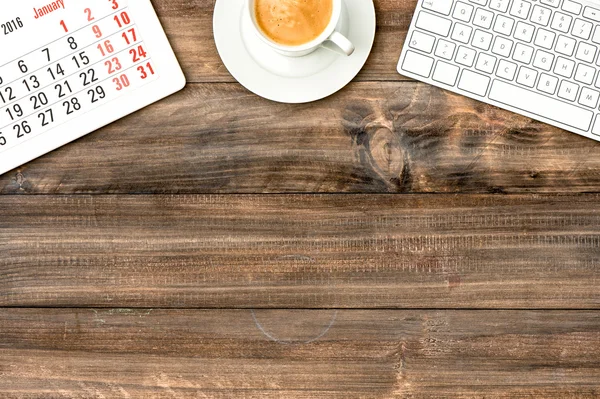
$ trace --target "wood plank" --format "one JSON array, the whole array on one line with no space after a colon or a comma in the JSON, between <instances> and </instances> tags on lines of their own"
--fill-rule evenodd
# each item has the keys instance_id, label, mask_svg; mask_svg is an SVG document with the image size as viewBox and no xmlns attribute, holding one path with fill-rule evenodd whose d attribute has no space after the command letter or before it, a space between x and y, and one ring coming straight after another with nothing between
<instances>
[{"instance_id":1,"label":"wood plank","mask_svg":"<svg viewBox=\"0 0 600 399\"><path fill-rule=\"evenodd\" d=\"M560 398L597 398L600 393L600 312L582 311L414 311L400 310L256 311L253 316L250 310L0 309L0 392L3 397L67 397L130 398L135 397L210 398L455 398L478 397L505 399L529 397Z\"/></svg>"},{"instance_id":2,"label":"wood plank","mask_svg":"<svg viewBox=\"0 0 600 399\"><path fill-rule=\"evenodd\" d=\"M596 142L427 85L407 82L353 83L347 89L325 100L309 105L276 104L249 94L237 84L195 84L176 95L22 167L0 177L0 194L108 193L244 193L289 192L516 193L541 192L600 192L600 148Z\"/></svg>"},{"instance_id":3,"label":"wood plank","mask_svg":"<svg viewBox=\"0 0 600 399\"><path fill-rule=\"evenodd\" d=\"M188 1L174 0L152 1L189 82L235 82L223 64L217 52L213 37L212 18L215 0L192 0ZM361 81L384 80L408 80L396 72L396 67L406 35L416 4L416 0L403 1L393 0L375 0L375 4L377 16L377 34L371 55L361 73L357 76L356 80ZM243 0L230 0L241 4Z\"/></svg>"},{"instance_id":4,"label":"wood plank","mask_svg":"<svg viewBox=\"0 0 600 399\"><path fill-rule=\"evenodd\" d=\"M600 216L598 195L574 196L415 195L405 196L334 195L118 196L0 196L0 254L0 306L206 307L329 308L600 308Z\"/></svg>"}]
</instances>

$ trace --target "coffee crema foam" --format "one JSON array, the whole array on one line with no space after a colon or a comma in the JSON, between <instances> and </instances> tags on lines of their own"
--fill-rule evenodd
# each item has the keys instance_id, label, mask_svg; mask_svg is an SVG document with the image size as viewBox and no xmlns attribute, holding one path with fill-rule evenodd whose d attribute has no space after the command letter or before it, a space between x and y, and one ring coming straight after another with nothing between
<instances>
[{"instance_id":1,"label":"coffee crema foam","mask_svg":"<svg viewBox=\"0 0 600 399\"><path fill-rule=\"evenodd\" d=\"M298 46L309 42L317 38L327 27L331 19L333 11L333 0L255 0L254 7L254 12L256 21L259 27L268 38L279 44L290 46Z\"/></svg>"}]
</instances>

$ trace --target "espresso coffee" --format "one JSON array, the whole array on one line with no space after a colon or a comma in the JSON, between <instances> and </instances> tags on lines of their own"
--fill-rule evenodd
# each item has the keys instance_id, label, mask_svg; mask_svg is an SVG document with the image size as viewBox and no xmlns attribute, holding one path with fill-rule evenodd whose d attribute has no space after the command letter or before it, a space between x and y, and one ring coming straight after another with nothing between
<instances>
[{"instance_id":1,"label":"espresso coffee","mask_svg":"<svg viewBox=\"0 0 600 399\"><path fill-rule=\"evenodd\" d=\"M265 36L278 44L290 46L298 46L309 42L315 39L326 29L332 17L333 9L333 0L254 0L254 13L257 24Z\"/></svg>"}]
</instances>

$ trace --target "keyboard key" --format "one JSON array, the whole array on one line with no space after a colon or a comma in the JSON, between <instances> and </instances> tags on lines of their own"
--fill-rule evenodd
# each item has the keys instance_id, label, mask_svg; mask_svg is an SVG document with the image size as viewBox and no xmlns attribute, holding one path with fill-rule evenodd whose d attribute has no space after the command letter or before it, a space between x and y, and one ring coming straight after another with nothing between
<instances>
[{"instance_id":1,"label":"keyboard key","mask_svg":"<svg viewBox=\"0 0 600 399\"><path fill-rule=\"evenodd\" d=\"M579 104L592 108L596 108L600 95L598 91L593 90L583 86L579 99Z\"/></svg>"},{"instance_id":2,"label":"keyboard key","mask_svg":"<svg viewBox=\"0 0 600 399\"><path fill-rule=\"evenodd\" d=\"M542 50L538 50L536 53L533 64L534 67L547 71L550 71L554 60L554 55L550 53L546 52Z\"/></svg>"},{"instance_id":3,"label":"keyboard key","mask_svg":"<svg viewBox=\"0 0 600 399\"><path fill-rule=\"evenodd\" d=\"M562 57L558 57L558 58L555 65L554 72L556 74L564 77L569 78L571 77L575 66L575 62L571 60Z\"/></svg>"},{"instance_id":4,"label":"keyboard key","mask_svg":"<svg viewBox=\"0 0 600 399\"><path fill-rule=\"evenodd\" d=\"M591 41L597 44L600 44L600 25L596 26L594 33L591 40L593 40Z\"/></svg>"},{"instance_id":5,"label":"keyboard key","mask_svg":"<svg viewBox=\"0 0 600 399\"><path fill-rule=\"evenodd\" d=\"M592 84L595 73L595 69L591 67L584 64L578 64L575 74L574 79L579 82L590 85Z\"/></svg>"},{"instance_id":6,"label":"keyboard key","mask_svg":"<svg viewBox=\"0 0 600 399\"><path fill-rule=\"evenodd\" d=\"M446 19L435 15L430 13L421 11L417 19L416 23L416 27L442 36L448 36L452 24L451 20Z\"/></svg>"},{"instance_id":7,"label":"keyboard key","mask_svg":"<svg viewBox=\"0 0 600 399\"><path fill-rule=\"evenodd\" d=\"M558 95L561 98L571 101L575 101L577 94L579 86L577 84L564 80L563 80L559 88Z\"/></svg>"},{"instance_id":8,"label":"keyboard key","mask_svg":"<svg viewBox=\"0 0 600 399\"><path fill-rule=\"evenodd\" d=\"M490 29L494 15L493 13L487 10L481 9L483 8L478 8L475 13L474 19L473 20L473 24L480 27L487 29Z\"/></svg>"},{"instance_id":9,"label":"keyboard key","mask_svg":"<svg viewBox=\"0 0 600 399\"><path fill-rule=\"evenodd\" d=\"M423 0L422 5L423 8L442 14L449 15L453 4L453 0Z\"/></svg>"},{"instance_id":10,"label":"keyboard key","mask_svg":"<svg viewBox=\"0 0 600 399\"><path fill-rule=\"evenodd\" d=\"M589 7L585 7L583 14L583 17L587 18L596 22L600 22L600 10L587 6Z\"/></svg>"},{"instance_id":11,"label":"keyboard key","mask_svg":"<svg viewBox=\"0 0 600 399\"><path fill-rule=\"evenodd\" d=\"M476 53L476 51L470 48L463 46L459 46L455 60L458 64L464 65L470 67L473 65L475 59Z\"/></svg>"},{"instance_id":12,"label":"keyboard key","mask_svg":"<svg viewBox=\"0 0 600 399\"><path fill-rule=\"evenodd\" d=\"M502 78L509 80L513 80L516 72L517 66L516 64L507 61L503 59L499 61L498 66L496 73L496 75Z\"/></svg>"},{"instance_id":13,"label":"keyboard key","mask_svg":"<svg viewBox=\"0 0 600 399\"><path fill-rule=\"evenodd\" d=\"M517 39L530 43L533 37L534 32L536 28L532 25L519 21L520 22L517 22L516 28L514 33L514 37Z\"/></svg>"},{"instance_id":14,"label":"keyboard key","mask_svg":"<svg viewBox=\"0 0 600 399\"><path fill-rule=\"evenodd\" d=\"M471 18L474 8L472 5L468 4L458 1L456 4L453 15L454 18L461 21L465 22L469 22Z\"/></svg>"},{"instance_id":15,"label":"keyboard key","mask_svg":"<svg viewBox=\"0 0 600 399\"><path fill-rule=\"evenodd\" d=\"M456 46L456 44L452 42L443 39L439 39L438 42L435 53L436 56L449 60L451 60L453 57Z\"/></svg>"},{"instance_id":16,"label":"keyboard key","mask_svg":"<svg viewBox=\"0 0 600 399\"><path fill-rule=\"evenodd\" d=\"M525 19L527 19L531 7L531 3L529 1L521 0L514 0L512 6L510 10L510 15L520 18Z\"/></svg>"},{"instance_id":17,"label":"keyboard key","mask_svg":"<svg viewBox=\"0 0 600 399\"><path fill-rule=\"evenodd\" d=\"M600 135L600 115L596 117L596 120L592 129L592 133L595 135Z\"/></svg>"},{"instance_id":18,"label":"keyboard key","mask_svg":"<svg viewBox=\"0 0 600 399\"><path fill-rule=\"evenodd\" d=\"M535 83L538 73L537 71L523 66L521 66L516 81L520 84L524 85L528 87L534 87Z\"/></svg>"},{"instance_id":19,"label":"keyboard key","mask_svg":"<svg viewBox=\"0 0 600 399\"><path fill-rule=\"evenodd\" d=\"M435 41L435 37L418 31L414 31L411 37L409 44L410 47L419 50L429 53L432 51Z\"/></svg>"},{"instance_id":20,"label":"keyboard key","mask_svg":"<svg viewBox=\"0 0 600 399\"><path fill-rule=\"evenodd\" d=\"M491 0L489 6L489 8L503 13L507 12L510 1L511 0Z\"/></svg>"},{"instance_id":21,"label":"keyboard key","mask_svg":"<svg viewBox=\"0 0 600 399\"><path fill-rule=\"evenodd\" d=\"M438 61L436 65L435 70L433 74L432 79L450 86L454 86L456 82L460 68L455 65L450 64L442 61Z\"/></svg>"},{"instance_id":22,"label":"keyboard key","mask_svg":"<svg viewBox=\"0 0 600 399\"><path fill-rule=\"evenodd\" d=\"M534 44L540 47L547 49L551 49L553 46L556 35L555 33L541 28L539 28L537 32Z\"/></svg>"},{"instance_id":23,"label":"keyboard key","mask_svg":"<svg viewBox=\"0 0 600 399\"><path fill-rule=\"evenodd\" d=\"M487 32L477 29L473 35L472 46L487 51L490 49L492 38L493 40L493 35Z\"/></svg>"},{"instance_id":24,"label":"keyboard key","mask_svg":"<svg viewBox=\"0 0 600 399\"><path fill-rule=\"evenodd\" d=\"M413 73L420 76L427 77L430 75L434 60L431 58L415 52L409 50L406 53L401 69L405 71Z\"/></svg>"},{"instance_id":25,"label":"keyboard key","mask_svg":"<svg viewBox=\"0 0 600 399\"><path fill-rule=\"evenodd\" d=\"M469 26L459 23L455 23L451 38L454 40L465 44L469 42L472 31L473 28Z\"/></svg>"},{"instance_id":26,"label":"keyboard key","mask_svg":"<svg viewBox=\"0 0 600 399\"><path fill-rule=\"evenodd\" d=\"M595 83L595 87L600 88L600 73L597 78Z\"/></svg>"},{"instance_id":27,"label":"keyboard key","mask_svg":"<svg viewBox=\"0 0 600 399\"><path fill-rule=\"evenodd\" d=\"M546 74L542 73L539 80L537 87L537 89L541 91L552 95L555 93L558 83L559 79L553 76Z\"/></svg>"},{"instance_id":28,"label":"keyboard key","mask_svg":"<svg viewBox=\"0 0 600 399\"><path fill-rule=\"evenodd\" d=\"M574 23L572 31L572 35L585 40L588 40L590 36L592 30L593 24L590 22L579 19L576 19Z\"/></svg>"},{"instance_id":29,"label":"keyboard key","mask_svg":"<svg viewBox=\"0 0 600 399\"><path fill-rule=\"evenodd\" d=\"M499 36L497 36L495 40L493 45L492 52L496 54L504 57L508 57L512 48L512 41L509 40Z\"/></svg>"},{"instance_id":30,"label":"keyboard key","mask_svg":"<svg viewBox=\"0 0 600 399\"><path fill-rule=\"evenodd\" d=\"M510 18L506 17L502 15L498 15L495 22L493 30L498 33L503 34L508 36L511 34L514 23L514 20Z\"/></svg>"},{"instance_id":31,"label":"keyboard key","mask_svg":"<svg viewBox=\"0 0 600 399\"><path fill-rule=\"evenodd\" d=\"M461 89L473 94L484 96L487 90L490 80L489 76L482 75L465 69L462 73L458 86Z\"/></svg>"},{"instance_id":32,"label":"keyboard key","mask_svg":"<svg viewBox=\"0 0 600 399\"><path fill-rule=\"evenodd\" d=\"M559 0L540 0L540 3L556 8L559 6L560 2Z\"/></svg>"},{"instance_id":33,"label":"keyboard key","mask_svg":"<svg viewBox=\"0 0 600 399\"><path fill-rule=\"evenodd\" d=\"M513 54L513 59L520 62L527 64L531 62L533 55L534 49L521 43L517 43L515 47L515 50Z\"/></svg>"},{"instance_id":34,"label":"keyboard key","mask_svg":"<svg viewBox=\"0 0 600 399\"><path fill-rule=\"evenodd\" d=\"M568 56L572 56L575 50L576 40L567 36L559 35L558 39L556 44L555 51L561 54Z\"/></svg>"},{"instance_id":35,"label":"keyboard key","mask_svg":"<svg viewBox=\"0 0 600 399\"><path fill-rule=\"evenodd\" d=\"M570 13L573 14L579 15L581 11L582 6L578 3L570 0L563 0L562 10Z\"/></svg>"},{"instance_id":36,"label":"keyboard key","mask_svg":"<svg viewBox=\"0 0 600 399\"><path fill-rule=\"evenodd\" d=\"M553 17L551 26L553 30L559 31L564 33L568 33L572 22L572 17L568 15L559 12L555 12Z\"/></svg>"},{"instance_id":37,"label":"keyboard key","mask_svg":"<svg viewBox=\"0 0 600 399\"><path fill-rule=\"evenodd\" d=\"M484 53L480 53L477 60L475 67L475 69L491 74L493 73L494 67L496 63L497 58Z\"/></svg>"},{"instance_id":38,"label":"keyboard key","mask_svg":"<svg viewBox=\"0 0 600 399\"><path fill-rule=\"evenodd\" d=\"M479 4L477 5L485 6L487 4L487 0L468 0L472 3Z\"/></svg>"},{"instance_id":39,"label":"keyboard key","mask_svg":"<svg viewBox=\"0 0 600 399\"><path fill-rule=\"evenodd\" d=\"M565 102L504 82L500 80L496 80L492 83L489 98L500 103L564 124L584 131L588 131L590 127L594 114L593 112Z\"/></svg>"},{"instance_id":40,"label":"keyboard key","mask_svg":"<svg viewBox=\"0 0 600 399\"><path fill-rule=\"evenodd\" d=\"M584 42L580 42L575 56L576 59L590 63L594 61L597 49L595 46L588 44Z\"/></svg>"},{"instance_id":41,"label":"keyboard key","mask_svg":"<svg viewBox=\"0 0 600 399\"><path fill-rule=\"evenodd\" d=\"M536 5L533 7L533 11L530 19L533 23L544 26L547 26L549 22L552 11L550 9Z\"/></svg>"}]
</instances>

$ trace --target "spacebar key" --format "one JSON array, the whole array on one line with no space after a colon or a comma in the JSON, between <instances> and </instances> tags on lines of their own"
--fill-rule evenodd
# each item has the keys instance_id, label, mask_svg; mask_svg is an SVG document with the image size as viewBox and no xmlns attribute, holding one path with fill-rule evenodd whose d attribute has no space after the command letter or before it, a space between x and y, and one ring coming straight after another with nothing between
<instances>
[{"instance_id":1,"label":"spacebar key","mask_svg":"<svg viewBox=\"0 0 600 399\"><path fill-rule=\"evenodd\" d=\"M583 109L561 101L498 80L494 80L489 95L490 99L551 120L585 131L589 130L594 113L588 110Z\"/></svg>"}]
</instances>

